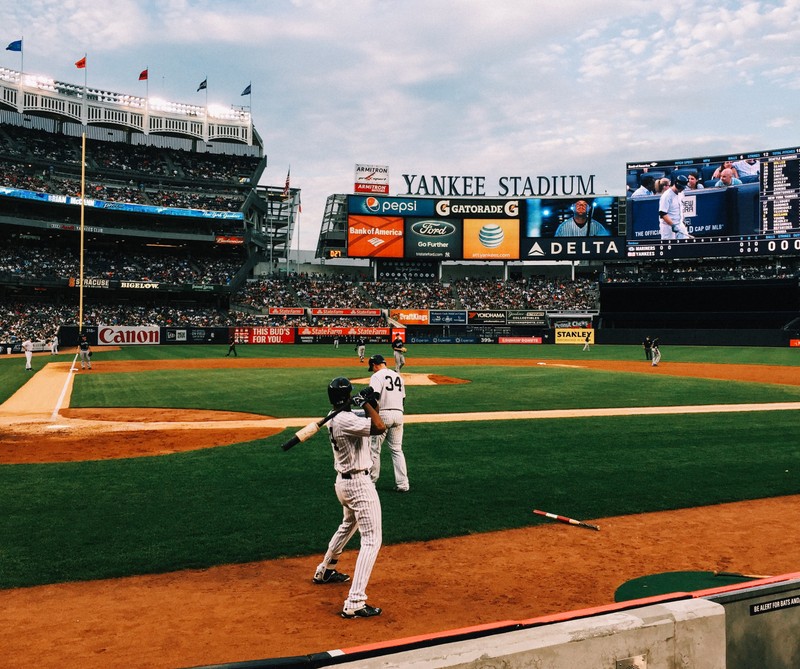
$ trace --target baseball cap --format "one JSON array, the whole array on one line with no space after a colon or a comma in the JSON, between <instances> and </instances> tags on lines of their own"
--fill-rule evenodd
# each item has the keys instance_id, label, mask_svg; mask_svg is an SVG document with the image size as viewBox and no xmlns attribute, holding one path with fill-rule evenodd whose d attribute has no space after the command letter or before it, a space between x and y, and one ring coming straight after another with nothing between
<instances>
[{"instance_id":1,"label":"baseball cap","mask_svg":"<svg viewBox=\"0 0 800 669\"><path fill-rule=\"evenodd\" d=\"M688 177L682 174L676 176L674 184L680 190L685 189L688 185Z\"/></svg>"},{"instance_id":2,"label":"baseball cap","mask_svg":"<svg viewBox=\"0 0 800 669\"><path fill-rule=\"evenodd\" d=\"M372 356L368 359L369 366L369 371L374 371L374 366L380 364L385 364L385 359L381 354L376 354Z\"/></svg>"}]
</instances>

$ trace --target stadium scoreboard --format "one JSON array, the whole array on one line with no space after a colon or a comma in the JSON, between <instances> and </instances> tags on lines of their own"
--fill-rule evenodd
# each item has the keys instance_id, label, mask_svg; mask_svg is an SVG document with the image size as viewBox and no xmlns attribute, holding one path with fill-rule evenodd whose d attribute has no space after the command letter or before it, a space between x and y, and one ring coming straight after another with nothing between
<instances>
[{"instance_id":1,"label":"stadium scoreboard","mask_svg":"<svg viewBox=\"0 0 800 669\"><path fill-rule=\"evenodd\" d=\"M340 257L448 261L604 260L736 257L763 255L800 255L800 148L784 148L757 152L638 162L626 164L627 197L586 195L552 198L466 198L360 195L347 195L347 234ZM663 238L660 222L661 194L630 197L646 175L672 182L679 174L695 176L700 186L680 192L680 216L689 233L676 239ZM719 181L719 171L730 168L735 178L730 186Z\"/></svg>"},{"instance_id":2,"label":"stadium scoreboard","mask_svg":"<svg viewBox=\"0 0 800 669\"><path fill-rule=\"evenodd\" d=\"M351 195L347 199L347 257L359 258L493 261L610 259L625 257L624 218L624 197L584 196L567 198L462 198L383 197Z\"/></svg>"},{"instance_id":3,"label":"stadium scoreboard","mask_svg":"<svg viewBox=\"0 0 800 669\"><path fill-rule=\"evenodd\" d=\"M672 180L679 174L696 176L700 185L697 189L684 189L680 195L681 216L691 236L681 239L662 239L659 223L660 195L627 199L627 257L632 258L663 258L743 257L761 255L800 255L800 147L735 154L728 154L666 160L645 161L627 164L627 186L629 195L646 175ZM734 179L729 186L724 185L715 174L726 168L731 169Z\"/></svg>"},{"instance_id":4,"label":"stadium scoreboard","mask_svg":"<svg viewBox=\"0 0 800 669\"><path fill-rule=\"evenodd\" d=\"M761 191L762 233L788 234L798 231L798 221L800 221L800 154L794 154L767 158L761 161Z\"/></svg>"}]
</instances>

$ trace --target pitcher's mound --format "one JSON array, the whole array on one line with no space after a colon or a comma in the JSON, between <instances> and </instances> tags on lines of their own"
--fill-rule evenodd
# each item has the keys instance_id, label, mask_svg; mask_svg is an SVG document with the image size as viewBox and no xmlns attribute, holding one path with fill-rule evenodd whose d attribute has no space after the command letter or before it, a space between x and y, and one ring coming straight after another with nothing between
<instances>
[{"instance_id":1,"label":"pitcher's mound","mask_svg":"<svg viewBox=\"0 0 800 669\"><path fill-rule=\"evenodd\" d=\"M467 380L434 374L401 373L401 377L407 386L436 385L462 384L470 382ZM355 384L368 384L370 379L368 378L352 379L351 382Z\"/></svg>"}]
</instances>

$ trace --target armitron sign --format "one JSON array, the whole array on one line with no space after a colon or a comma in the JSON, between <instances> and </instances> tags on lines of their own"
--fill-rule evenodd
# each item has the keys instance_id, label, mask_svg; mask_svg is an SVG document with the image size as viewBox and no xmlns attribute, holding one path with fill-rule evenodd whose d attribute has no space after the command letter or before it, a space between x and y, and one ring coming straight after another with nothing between
<instances>
[{"instance_id":1,"label":"armitron sign","mask_svg":"<svg viewBox=\"0 0 800 669\"><path fill-rule=\"evenodd\" d=\"M382 165L371 165L357 164L355 170L355 176L354 193L389 194L389 167Z\"/></svg>"},{"instance_id":2,"label":"armitron sign","mask_svg":"<svg viewBox=\"0 0 800 669\"><path fill-rule=\"evenodd\" d=\"M100 325L98 328L98 346L121 345L147 345L160 344L160 328L156 326L131 327L127 326L110 326Z\"/></svg>"}]
</instances>

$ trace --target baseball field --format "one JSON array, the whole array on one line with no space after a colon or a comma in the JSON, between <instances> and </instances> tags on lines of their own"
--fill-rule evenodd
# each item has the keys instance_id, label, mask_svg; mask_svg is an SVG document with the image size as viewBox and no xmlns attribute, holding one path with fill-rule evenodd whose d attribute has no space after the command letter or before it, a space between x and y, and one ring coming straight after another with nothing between
<instances>
[{"instance_id":1,"label":"baseball field","mask_svg":"<svg viewBox=\"0 0 800 669\"><path fill-rule=\"evenodd\" d=\"M299 428L328 412L326 386L333 376L348 376L359 389L370 375L349 346L239 346L239 358L224 358L227 347L173 346L96 349L92 371L71 371L75 351L34 355L34 373L26 372L20 356L0 357L0 648L23 667L181 667L310 653L509 619L520 619L613 602L616 589L630 579L658 572L688 570L767 575L798 571L800 529L800 349L662 347L663 361L653 368L637 346L570 346L414 345L407 352L405 449L412 493L394 494L391 461L385 452L378 487L383 508L384 542L368 590L370 603L385 609L379 619L347 621L337 617L348 586L314 586L310 577L342 515L333 488L332 458L325 430L286 453L279 446ZM596 523L600 533L559 523L531 513L536 508ZM358 545L355 538L339 565L351 574ZM391 357L389 346L370 345L366 351Z\"/></svg>"}]
</instances>

